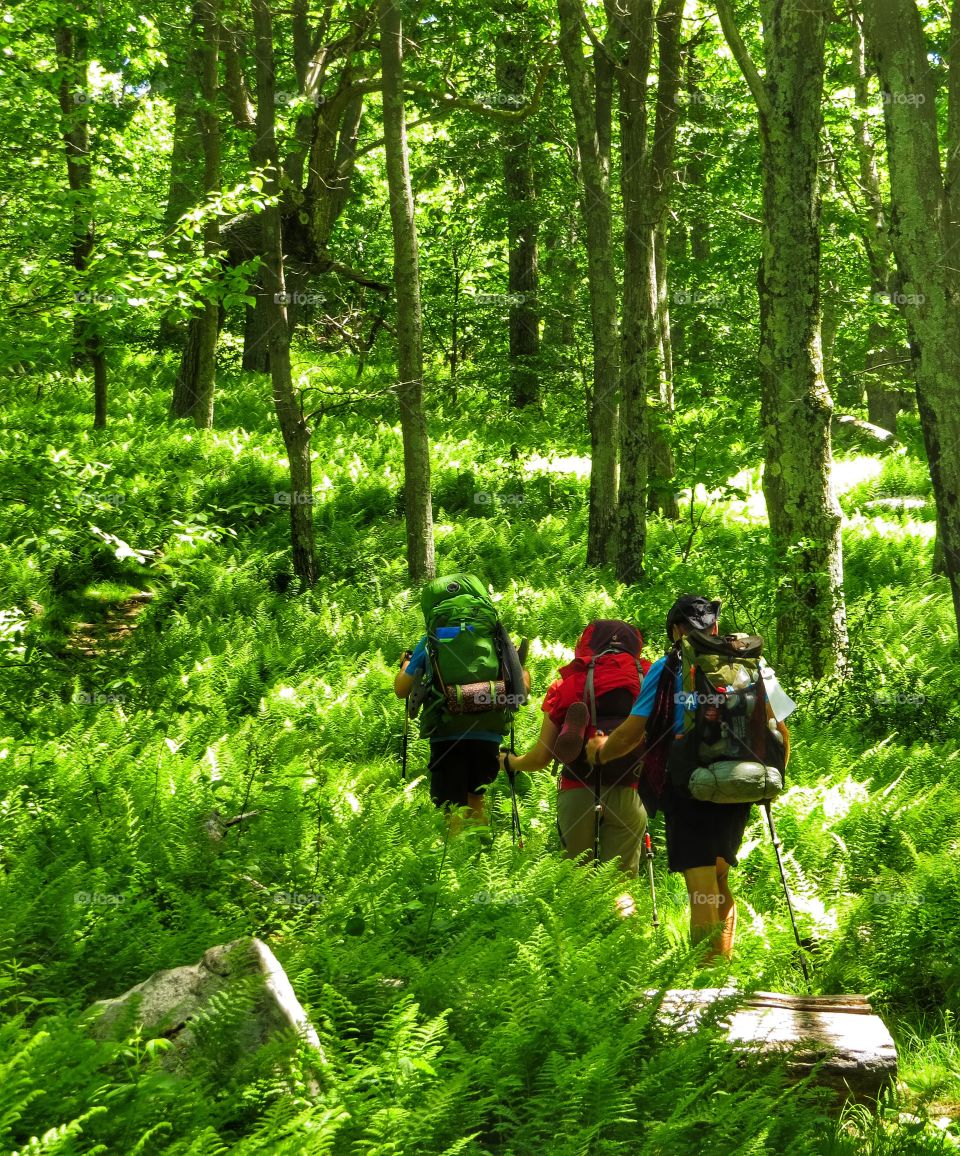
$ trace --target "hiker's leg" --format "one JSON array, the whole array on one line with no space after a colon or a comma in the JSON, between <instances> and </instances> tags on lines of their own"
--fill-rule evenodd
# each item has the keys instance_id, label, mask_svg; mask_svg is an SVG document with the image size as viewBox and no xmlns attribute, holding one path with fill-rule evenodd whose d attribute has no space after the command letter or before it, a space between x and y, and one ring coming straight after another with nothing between
<instances>
[{"instance_id":1,"label":"hiker's leg","mask_svg":"<svg viewBox=\"0 0 960 1156\"><path fill-rule=\"evenodd\" d=\"M683 872L690 902L690 931L692 944L697 945L706 939L719 938L722 926L719 920L718 909L720 896L716 864L715 866L690 868ZM711 959L717 954L715 949L708 954L707 959Z\"/></svg>"},{"instance_id":2,"label":"hiker's leg","mask_svg":"<svg viewBox=\"0 0 960 1156\"><path fill-rule=\"evenodd\" d=\"M635 789L628 787L610 787L603 792L604 820L601 826L600 855L601 863L619 859L620 869L629 876L636 877L638 873L642 840L646 827L646 813Z\"/></svg>"},{"instance_id":3,"label":"hiker's leg","mask_svg":"<svg viewBox=\"0 0 960 1156\"><path fill-rule=\"evenodd\" d=\"M577 788L557 791L557 820L559 833L565 856L570 859L577 859L587 851L588 862L593 860L595 825L594 794L592 788Z\"/></svg>"},{"instance_id":4,"label":"hiker's leg","mask_svg":"<svg viewBox=\"0 0 960 1156\"><path fill-rule=\"evenodd\" d=\"M436 807L443 809L452 834L458 834L463 828L462 808L473 808L467 788L467 770L464 760L464 751L460 740L431 741L430 772L431 798Z\"/></svg>"},{"instance_id":5,"label":"hiker's leg","mask_svg":"<svg viewBox=\"0 0 960 1156\"><path fill-rule=\"evenodd\" d=\"M476 794L468 791L466 798L466 804L470 812L469 819L478 824L485 825L489 824L485 809L484 795L482 793Z\"/></svg>"},{"instance_id":6,"label":"hiker's leg","mask_svg":"<svg viewBox=\"0 0 960 1156\"><path fill-rule=\"evenodd\" d=\"M719 899L718 910L718 915L723 926L719 943L719 953L728 959L732 957L735 942L737 913L734 897L730 891L728 879L729 865L723 857L717 857L716 869Z\"/></svg>"},{"instance_id":7,"label":"hiker's leg","mask_svg":"<svg viewBox=\"0 0 960 1156\"><path fill-rule=\"evenodd\" d=\"M499 756L499 744L495 742L468 740L462 744L466 769L465 776L465 804L469 809L469 820L474 824L487 825L488 821L485 808L484 793L486 788L496 779L500 769Z\"/></svg>"}]
</instances>

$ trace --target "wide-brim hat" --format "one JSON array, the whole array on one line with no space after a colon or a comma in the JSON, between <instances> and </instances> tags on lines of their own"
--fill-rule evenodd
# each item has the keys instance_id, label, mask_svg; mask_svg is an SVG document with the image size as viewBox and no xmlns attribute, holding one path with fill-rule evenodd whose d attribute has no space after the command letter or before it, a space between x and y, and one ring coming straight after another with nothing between
<instances>
[{"instance_id":1,"label":"wide-brim hat","mask_svg":"<svg viewBox=\"0 0 960 1156\"><path fill-rule=\"evenodd\" d=\"M683 624L698 630L709 631L718 620L722 603L718 601L710 601L700 596L689 594L683 594L675 602L668 613L666 621L667 638L672 641L672 625Z\"/></svg>"}]
</instances>

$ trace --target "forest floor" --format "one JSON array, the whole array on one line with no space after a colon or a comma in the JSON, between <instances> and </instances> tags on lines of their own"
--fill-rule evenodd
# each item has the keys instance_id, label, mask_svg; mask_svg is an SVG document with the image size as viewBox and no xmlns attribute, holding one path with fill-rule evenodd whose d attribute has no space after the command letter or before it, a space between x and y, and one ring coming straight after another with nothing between
<instances>
[{"instance_id":1,"label":"forest floor","mask_svg":"<svg viewBox=\"0 0 960 1156\"><path fill-rule=\"evenodd\" d=\"M90 431L84 396L69 382L37 403L6 384L0 460L0 590L0 1151L44 1152L623 1153L936 1153L960 1148L960 711L954 628L946 582L931 576L934 513L914 417L904 415L900 444L881 455L850 454L838 461L853 674L838 687L790 679L791 655L775 656L784 684L797 701L788 789L775 808L802 934L813 939L813 992L867 994L899 1043L901 1080L874 1109L850 1104L841 1112L814 1087L735 1061L714 1024L690 1038L664 1037L643 992L702 983L687 947L684 885L656 859L661 931L650 928L647 884L577 867L559 857L550 775L520 776L523 852L511 844L509 794L501 781L491 791L492 839L470 831L452 839L425 791L426 743L412 741L409 782L399 779L401 712L390 687L400 653L422 634L417 597L405 577L399 429L381 401L324 419L314 434L319 586L303 594L290 574L284 454L263 381L223 376L216 430L204 433L167 419L168 375L130 364L106 433ZM767 546L756 464L744 459L736 491L688 493L681 524L651 521L647 586L630 588L584 566L586 473L578 422L561 410L486 420L492 401L473 393L431 419L438 568L474 572L492 585L512 636L530 638L534 701L517 719L518 750L539 733L539 699L589 618L614 615L636 621L657 658L667 609L677 593L692 589L724 600L727 624L768 634L778 571ZM84 1008L165 968L195 962L208 947L251 933L271 944L318 1029L328 1059L314 1097L309 1057L224 1056L217 1017L208 1026L206 1060L178 1080L163 1068L163 1046L133 1037L123 1045L94 1044L79 1022ZM731 978L746 989L805 991L772 848L758 816L748 829L735 883L742 918ZM211 840L210 814L259 814ZM627 890L639 914L620 919L614 901Z\"/></svg>"}]
</instances>

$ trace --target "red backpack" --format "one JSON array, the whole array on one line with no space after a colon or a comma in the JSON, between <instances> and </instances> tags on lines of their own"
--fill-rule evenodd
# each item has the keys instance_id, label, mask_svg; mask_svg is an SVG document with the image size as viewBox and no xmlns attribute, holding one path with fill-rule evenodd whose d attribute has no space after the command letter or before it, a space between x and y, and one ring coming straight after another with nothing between
<instances>
[{"instance_id":1,"label":"red backpack","mask_svg":"<svg viewBox=\"0 0 960 1156\"><path fill-rule=\"evenodd\" d=\"M639 693L643 675L650 669L650 663L641 657L643 642L640 630L620 620L597 620L587 625L576 645L574 660L560 671L560 681L552 686L544 708L557 726L561 727L568 708L578 700L586 703L590 716L585 734L585 741L601 730L607 734L626 719ZM638 777L638 759L634 752L621 759L605 763L600 770L600 781L606 785ZM588 785L595 784L597 771L588 764L582 752L564 771L567 775Z\"/></svg>"}]
</instances>

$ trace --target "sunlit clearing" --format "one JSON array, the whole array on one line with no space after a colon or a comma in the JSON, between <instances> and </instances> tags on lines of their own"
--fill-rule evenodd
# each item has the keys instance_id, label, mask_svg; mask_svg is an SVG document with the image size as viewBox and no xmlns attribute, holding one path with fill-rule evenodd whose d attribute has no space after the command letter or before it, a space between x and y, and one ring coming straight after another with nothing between
<instances>
[{"instance_id":1,"label":"sunlit clearing","mask_svg":"<svg viewBox=\"0 0 960 1156\"><path fill-rule=\"evenodd\" d=\"M833 489L836 494L841 494L864 482L874 479L882 472L883 462L880 458L862 455L857 457L834 460L831 469L831 478Z\"/></svg>"},{"instance_id":2,"label":"sunlit clearing","mask_svg":"<svg viewBox=\"0 0 960 1156\"><path fill-rule=\"evenodd\" d=\"M529 473L556 473L573 474L581 478L590 477L591 462L589 457L581 455L572 455L561 457L547 458L535 453L524 464L525 471Z\"/></svg>"}]
</instances>

